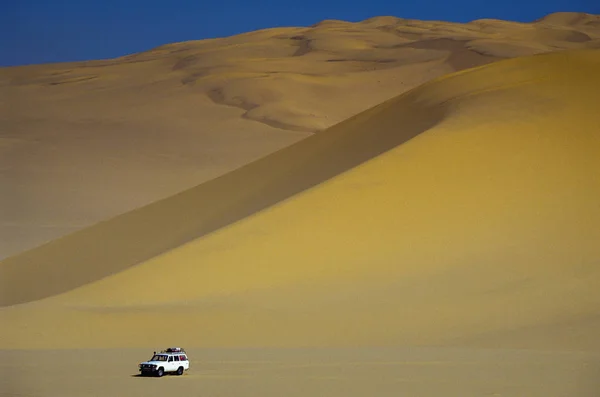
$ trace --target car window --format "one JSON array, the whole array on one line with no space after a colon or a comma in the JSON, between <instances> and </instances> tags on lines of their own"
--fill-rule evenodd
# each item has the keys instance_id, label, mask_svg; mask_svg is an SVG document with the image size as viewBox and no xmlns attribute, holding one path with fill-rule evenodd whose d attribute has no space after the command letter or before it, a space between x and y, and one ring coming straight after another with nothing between
<instances>
[{"instance_id":1,"label":"car window","mask_svg":"<svg viewBox=\"0 0 600 397\"><path fill-rule=\"evenodd\" d=\"M169 357L168 362L172 362L173 361L173 357L171 357L173 356Z\"/></svg>"}]
</instances>

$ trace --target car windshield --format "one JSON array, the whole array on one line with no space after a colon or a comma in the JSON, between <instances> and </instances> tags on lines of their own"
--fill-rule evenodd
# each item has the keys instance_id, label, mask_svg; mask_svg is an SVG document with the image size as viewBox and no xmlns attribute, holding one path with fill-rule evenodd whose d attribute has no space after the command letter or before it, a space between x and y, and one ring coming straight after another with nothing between
<instances>
[{"instance_id":1,"label":"car windshield","mask_svg":"<svg viewBox=\"0 0 600 397\"><path fill-rule=\"evenodd\" d=\"M165 355L154 355L150 361L167 361L167 356Z\"/></svg>"}]
</instances>

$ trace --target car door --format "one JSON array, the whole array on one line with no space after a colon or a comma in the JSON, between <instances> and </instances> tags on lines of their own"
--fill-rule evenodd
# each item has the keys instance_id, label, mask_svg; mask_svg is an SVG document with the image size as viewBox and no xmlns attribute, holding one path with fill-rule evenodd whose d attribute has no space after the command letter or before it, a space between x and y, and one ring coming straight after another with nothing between
<instances>
[{"instance_id":1,"label":"car door","mask_svg":"<svg viewBox=\"0 0 600 397\"><path fill-rule=\"evenodd\" d=\"M168 359L165 370L167 372L172 372L176 370L177 369L175 366L174 358L171 354L168 358Z\"/></svg>"}]
</instances>

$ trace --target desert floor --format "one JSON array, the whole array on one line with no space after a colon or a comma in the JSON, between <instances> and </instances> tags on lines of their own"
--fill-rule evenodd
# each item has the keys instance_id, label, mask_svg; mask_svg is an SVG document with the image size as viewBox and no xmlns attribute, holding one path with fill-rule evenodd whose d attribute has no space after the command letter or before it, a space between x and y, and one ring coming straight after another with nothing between
<instances>
[{"instance_id":1,"label":"desert floor","mask_svg":"<svg viewBox=\"0 0 600 397\"><path fill-rule=\"evenodd\" d=\"M155 396L163 395L259 397L290 396L365 397L369 396L456 397L596 397L600 388L600 355L588 353L548 352L500 349L489 350L484 349L411 348L273 349L187 349L191 360L191 369L182 376L169 375L162 378L139 377L135 363L146 359L149 353L147 349L129 349L13 351L0 351L2 377L0 381L1 395L9 397L88 397L101 395L118 397Z\"/></svg>"}]
</instances>

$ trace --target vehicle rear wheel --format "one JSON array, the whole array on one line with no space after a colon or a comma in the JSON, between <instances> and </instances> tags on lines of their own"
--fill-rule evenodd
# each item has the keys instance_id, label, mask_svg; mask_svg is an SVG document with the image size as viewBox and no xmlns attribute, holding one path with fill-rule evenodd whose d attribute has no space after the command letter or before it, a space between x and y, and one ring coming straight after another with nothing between
<instances>
[{"instance_id":1,"label":"vehicle rear wheel","mask_svg":"<svg viewBox=\"0 0 600 397\"><path fill-rule=\"evenodd\" d=\"M162 377L164 374L164 370L162 367L158 369L157 374L158 377Z\"/></svg>"},{"instance_id":2,"label":"vehicle rear wheel","mask_svg":"<svg viewBox=\"0 0 600 397\"><path fill-rule=\"evenodd\" d=\"M184 368L181 366L180 366L177 371L177 375L182 375L184 371Z\"/></svg>"}]
</instances>

